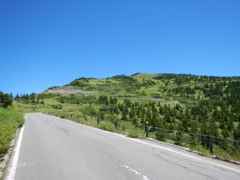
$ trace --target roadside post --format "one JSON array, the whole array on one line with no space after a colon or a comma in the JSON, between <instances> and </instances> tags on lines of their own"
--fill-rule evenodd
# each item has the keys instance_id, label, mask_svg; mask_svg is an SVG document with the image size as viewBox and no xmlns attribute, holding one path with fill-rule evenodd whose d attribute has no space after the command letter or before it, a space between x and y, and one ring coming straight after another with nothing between
<instances>
[{"instance_id":1,"label":"roadside post","mask_svg":"<svg viewBox=\"0 0 240 180\"><path fill-rule=\"evenodd\" d=\"M116 121L118 120L114 121L114 124L117 130L118 127L118 121Z\"/></svg>"},{"instance_id":2,"label":"roadside post","mask_svg":"<svg viewBox=\"0 0 240 180\"><path fill-rule=\"evenodd\" d=\"M211 133L209 136L209 142L210 154L213 154L213 137Z\"/></svg>"},{"instance_id":3,"label":"roadside post","mask_svg":"<svg viewBox=\"0 0 240 180\"><path fill-rule=\"evenodd\" d=\"M145 126L146 138L148 138L149 127L148 126L148 121L146 121L145 124Z\"/></svg>"}]
</instances>

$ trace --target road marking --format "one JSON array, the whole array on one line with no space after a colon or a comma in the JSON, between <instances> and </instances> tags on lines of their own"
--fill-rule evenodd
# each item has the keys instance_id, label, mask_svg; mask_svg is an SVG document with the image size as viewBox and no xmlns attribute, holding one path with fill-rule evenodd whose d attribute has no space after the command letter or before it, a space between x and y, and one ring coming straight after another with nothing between
<instances>
[{"instance_id":1,"label":"road marking","mask_svg":"<svg viewBox=\"0 0 240 180\"><path fill-rule=\"evenodd\" d=\"M22 138L23 133L24 129L24 126L23 126L19 133L19 137L17 141L16 146L13 152L12 166L10 167L8 171L9 171L8 176L7 175L6 180L14 180L15 178L17 166L19 155L20 149Z\"/></svg>"},{"instance_id":2,"label":"road marking","mask_svg":"<svg viewBox=\"0 0 240 180\"><path fill-rule=\"evenodd\" d=\"M18 163L18 167L23 167L34 166L35 164L35 162L20 162L22 163Z\"/></svg>"},{"instance_id":3,"label":"road marking","mask_svg":"<svg viewBox=\"0 0 240 180\"><path fill-rule=\"evenodd\" d=\"M137 175L141 177L142 177L143 180L150 180L147 178L148 177L135 170L126 165L124 165L127 169L133 172Z\"/></svg>"},{"instance_id":4,"label":"road marking","mask_svg":"<svg viewBox=\"0 0 240 180\"><path fill-rule=\"evenodd\" d=\"M140 141L141 140L132 139L135 141L145 144L150 145L154 147L162 149L173 152L174 153L175 153L188 157L198 160L208 163L218 166L228 169L235 171L240 172L240 170L239 170L232 168L219 164L212 162L204 160L200 158L194 157L190 155L189 155L179 152L176 151L171 149L162 147L155 145Z\"/></svg>"},{"instance_id":5,"label":"road marking","mask_svg":"<svg viewBox=\"0 0 240 180\"><path fill-rule=\"evenodd\" d=\"M141 141L141 140L130 138L127 137L119 134L114 134L123 138L124 138L140 143L147 145L152 146L156 148L162 149L168 151L178 154L180 154L180 155L195 159L200 161L204 161L203 162L212 164L216 166L222 167L227 169L231 169L229 170L240 172L240 170L236 169L226 166L216 163L201 159L201 158L190 156L192 155L189 155L173 150L169 148L160 147L159 145L156 145ZM107 132L110 133L112 132Z\"/></svg>"},{"instance_id":6,"label":"road marking","mask_svg":"<svg viewBox=\"0 0 240 180\"><path fill-rule=\"evenodd\" d=\"M240 170L232 168L227 166L212 162L196 157L189 155L173 150L169 148L165 148L158 145L151 144L146 142L143 142L143 141L132 138L130 138L126 136L112 132L104 131L98 128L94 127L91 127L91 128L101 132L103 133L104 132L104 133L113 134L119 137L123 138L137 142L139 142L139 143L151 146L161 149L168 151L170 151L174 153L194 159L217 166L232 170L233 171L235 171L239 173L240 171ZM80 123L77 123L78 126L90 128L90 127ZM68 122L75 123L71 121L70 121Z\"/></svg>"}]
</instances>

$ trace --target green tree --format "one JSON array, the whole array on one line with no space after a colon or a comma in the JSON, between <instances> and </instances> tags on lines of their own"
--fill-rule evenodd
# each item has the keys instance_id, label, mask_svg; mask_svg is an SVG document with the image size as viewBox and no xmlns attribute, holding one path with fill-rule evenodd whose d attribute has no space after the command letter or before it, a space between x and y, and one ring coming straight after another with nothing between
<instances>
[{"instance_id":1,"label":"green tree","mask_svg":"<svg viewBox=\"0 0 240 180\"><path fill-rule=\"evenodd\" d=\"M11 95L7 94L4 94L4 93L0 91L0 106L6 108L10 105L12 104L13 98L12 99Z\"/></svg>"},{"instance_id":2,"label":"green tree","mask_svg":"<svg viewBox=\"0 0 240 180\"><path fill-rule=\"evenodd\" d=\"M239 143L240 139L240 123L239 121L238 126L235 130L234 128L233 136L234 134L234 140L238 141L239 142L235 142L234 145L237 152L239 153L240 147L240 141Z\"/></svg>"},{"instance_id":3,"label":"green tree","mask_svg":"<svg viewBox=\"0 0 240 180\"><path fill-rule=\"evenodd\" d=\"M190 137L190 145L195 146L197 143L196 144L198 131L196 121L192 121L194 122L191 122L191 127L190 134L191 132Z\"/></svg>"},{"instance_id":4,"label":"green tree","mask_svg":"<svg viewBox=\"0 0 240 180\"><path fill-rule=\"evenodd\" d=\"M175 143L177 145L182 145L182 133L184 130L184 126L183 128L182 122L179 122L177 126L176 140Z\"/></svg>"},{"instance_id":5,"label":"green tree","mask_svg":"<svg viewBox=\"0 0 240 180\"><path fill-rule=\"evenodd\" d=\"M234 140L240 141L240 123L239 121L238 126L235 130L234 128L234 134L233 132L234 136Z\"/></svg>"},{"instance_id":6,"label":"green tree","mask_svg":"<svg viewBox=\"0 0 240 180\"><path fill-rule=\"evenodd\" d=\"M158 129L157 134L156 132L156 137L159 141L163 141L166 142L166 137L164 129Z\"/></svg>"}]
</instances>

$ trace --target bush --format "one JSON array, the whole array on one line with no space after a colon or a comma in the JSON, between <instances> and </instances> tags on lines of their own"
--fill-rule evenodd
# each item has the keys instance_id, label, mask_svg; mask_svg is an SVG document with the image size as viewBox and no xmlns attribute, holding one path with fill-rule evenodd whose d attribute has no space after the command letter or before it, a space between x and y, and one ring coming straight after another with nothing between
<instances>
[{"instance_id":1,"label":"bush","mask_svg":"<svg viewBox=\"0 0 240 180\"><path fill-rule=\"evenodd\" d=\"M164 130L158 130L156 134L156 136L157 140L161 141L166 142L166 136Z\"/></svg>"},{"instance_id":2,"label":"bush","mask_svg":"<svg viewBox=\"0 0 240 180\"><path fill-rule=\"evenodd\" d=\"M107 106L103 106L99 108L99 111L109 111L109 107Z\"/></svg>"},{"instance_id":3,"label":"bush","mask_svg":"<svg viewBox=\"0 0 240 180\"><path fill-rule=\"evenodd\" d=\"M134 128L132 129L131 129L128 135L129 137L134 138L138 138L140 133L140 130L138 128Z\"/></svg>"},{"instance_id":4,"label":"bush","mask_svg":"<svg viewBox=\"0 0 240 180\"><path fill-rule=\"evenodd\" d=\"M116 129L114 125L112 123L103 121L104 122L100 122L99 127L100 128L104 130L110 131L114 131Z\"/></svg>"},{"instance_id":5,"label":"bush","mask_svg":"<svg viewBox=\"0 0 240 180\"><path fill-rule=\"evenodd\" d=\"M60 118L64 119L65 117L66 119L66 115L62 114L61 113Z\"/></svg>"},{"instance_id":6,"label":"bush","mask_svg":"<svg viewBox=\"0 0 240 180\"><path fill-rule=\"evenodd\" d=\"M127 130L129 127L129 123L123 121L122 120L120 124L119 122L119 126L122 130L123 131L127 131Z\"/></svg>"},{"instance_id":7,"label":"bush","mask_svg":"<svg viewBox=\"0 0 240 180\"><path fill-rule=\"evenodd\" d=\"M54 104L50 105L50 106L56 109L62 109L62 105L60 104L54 105L56 104Z\"/></svg>"},{"instance_id":8,"label":"bush","mask_svg":"<svg viewBox=\"0 0 240 180\"><path fill-rule=\"evenodd\" d=\"M11 105L13 100L11 96L12 95L6 94L4 94L4 93L0 91L0 106L5 108Z\"/></svg>"},{"instance_id":9,"label":"bush","mask_svg":"<svg viewBox=\"0 0 240 180\"><path fill-rule=\"evenodd\" d=\"M23 115L13 110L9 109L4 109L0 108L0 158L6 153L10 145L11 140L14 138L16 130L24 124L24 119Z\"/></svg>"}]
</instances>

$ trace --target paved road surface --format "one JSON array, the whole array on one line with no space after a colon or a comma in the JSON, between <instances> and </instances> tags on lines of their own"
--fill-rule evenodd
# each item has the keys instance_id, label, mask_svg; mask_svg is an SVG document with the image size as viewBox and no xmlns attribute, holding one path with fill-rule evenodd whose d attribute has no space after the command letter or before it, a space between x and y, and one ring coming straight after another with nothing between
<instances>
[{"instance_id":1,"label":"paved road surface","mask_svg":"<svg viewBox=\"0 0 240 180\"><path fill-rule=\"evenodd\" d=\"M167 179L172 180L176 179L193 180L198 180L213 179L217 180L240 179L240 166L210 158L200 156L196 154L188 152L186 150L163 143L150 140L132 139L119 134L104 131L79 124L66 120L38 113L26 114L26 123L22 135L18 139L18 144L15 149L17 151L13 155L9 165L5 179L28 180L154 180ZM19 154L17 153L19 148Z\"/></svg>"}]
</instances>

